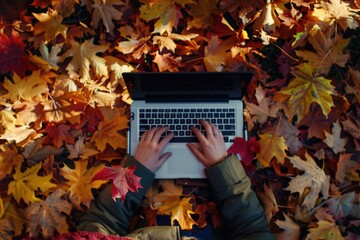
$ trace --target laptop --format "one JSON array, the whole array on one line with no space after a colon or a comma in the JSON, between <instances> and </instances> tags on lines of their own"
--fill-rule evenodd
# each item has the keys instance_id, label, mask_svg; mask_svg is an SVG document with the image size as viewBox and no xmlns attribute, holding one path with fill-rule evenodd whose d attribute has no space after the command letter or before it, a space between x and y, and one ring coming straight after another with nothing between
<instances>
[{"instance_id":1,"label":"laptop","mask_svg":"<svg viewBox=\"0 0 360 240\"><path fill-rule=\"evenodd\" d=\"M130 72L122 74L132 100L129 131L128 136L128 153L133 156L142 135L145 131L154 127L168 126L174 137L164 150L164 152L171 151L172 155L155 174L157 179L206 179L203 163L199 162L185 144L189 142L198 142L195 136L189 128L196 127L205 133L203 128L199 121L201 119L211 122L218 126L224 137L226 148L231 146L235 137L243 137L245 130L243 114L243 93L252 77L252 73L246 72L178 72L174 73L168 72Z\"/></svg>"}]
</instances>

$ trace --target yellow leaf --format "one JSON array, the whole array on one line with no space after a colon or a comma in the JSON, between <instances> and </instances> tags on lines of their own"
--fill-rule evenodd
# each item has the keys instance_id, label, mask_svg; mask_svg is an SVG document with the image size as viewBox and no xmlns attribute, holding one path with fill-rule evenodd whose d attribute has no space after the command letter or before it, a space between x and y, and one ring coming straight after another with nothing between
<instances>
[{"instance_id":1,"label":"yellow leaf","mask_svg":"<svg viewBox=\"0 0 360 240\"><path fill-rule=\"evenodd\" d=\"M35 196L35 191L41 190L43 193L47 191L52 188L58 186L55 184L50 182L52 178L52 174L48 176L38 176L38 172L42 167L42 162L36 165L25 170L25 172L21 172L20 170L16 170L13 176L14 180L10 182L7 194L12 194L18 203L19 203L22 198L27 205L32 202L41 201L41 199Z\"/></svg>"},{"instance_id":2,"label":"yellow leaf","mask_svg":"<svg viewBox=\"0 0 360 240\"><path fill-rule=\"evenodd\" d=\"M173 27L176 28L179 20L182 16L181 12L178 10L176 4L180 4L183 8L185 5L194 2L191 0L152 0L148 1L146 0L140 0L145 4L140 7L140 17L146 21L150 21L155 19L159 19L155 23L154 29L153 33L160 33L161 36L166 31L169 35L172 31Z\"/></svg>"},{"instance_id":3,"label":"yellow leaf","mask_svg":"<svg viewBox=\"0 0 360 240\"><path fill-rule=\"evenodd\" d=\"M59 44L55 45L52 47L50 53L45 43L43 42L42 42L39 50L41 54L41 57L34 55L33 56L31 52L28 59L46 71L54 70L58 71L59 67L57 64L59 59L58 53L60 53L61 49L61 45Z\"/></svg>"},{"instance_id":4,"label":"yellow leaf","mask_svg":"<svg viewBox=\"0 0 360 240\"><path fill-rule=\"evenodd\" d=\"M204 63L207 71L212 72L222 72L227 63L227 61L231 56L231 52L228 50L230 50L232 46L232 42L230 41L221 41L218 37L217 35L211 37L207 46L205 46L204 55Z\"/></svg>"},{"instance_id":5,"label":"yellow leaf","mask_svg":"<svg viewBox=\"0 0 360 240\"><path fill-rule=\"evenodd\" d=\"M21 164L24 158L23 157L19 152L18 154L18 149L13 145L0 145L0 180L4 179L7 175L11 174L11 173L15 168L16 170L20 169Z\"/></svg>"},{"instance_id":6,"label":"yellow leaf","mask_svg":"<svg viewBox=\"0 0 360 240\"><path fill-rule=\"evenodd\" d=\"M68 57L73 57L66 69L69 71L75 71L79 70L81 78L85 82L90 79L90 66L92 66L92 69L97 76L108 76L107 68L105 64L106 60L103 58L96 55L98 52L102 52L106 51L108 47L104 45L99 46L93 44L93 39L85 40L81 45L78 41L71 40L71 45L72 45L71 49L67 50L62 56L62 60Z\"/></svg>"},{"instance_id":7,"label":"yellow leaf","mask_svg":"<svg viewBox=\"0 0 360 240\"><path fill-rule=\"evenodd\" d=\"M171 224L174 225L176 220L180 226L182 230L188 230L192 229L193 225L197 225L197 223L192 219L191 214L196 214L194 213L196 212L192 211L193 205L189 202L193 199L190 197L188 197L180 199L178 196L172 196L163 201L163 205L158 208L158 214L163 214L172 216L171 217Z\"/></svg>"},{"instance_id":8,"label":"yellow leaf","mask_svg":"<svg viewBox=\"0 0 360 240\"><path fill-rule=\"evenodd\" d=\"M277 94L280 99L282 94L287 96L284 98L288 100L287 104L289 108L287 114L290 120L296 115L298 121L302 120L308 112L312 103L317 103L321 108L325 116L326 116L330 113L331 109L334 105L331 95L335 93L335 87L331 85L331 80L325 78L321 76L317 76L313 74L312 67L308 64L304 64L297 67L299 68L292 73L296 77L290 82L288 86L282 89Z\"/></svg>"},{"instance_id":9,"label":"yellow leaf","mask_svg":"<svg viewBox=\"0 0 360 240\"><path fill-rule=\"evenodd\" d=\"M317 227L309 229L309 233L306 237L306 240L320 239L333 240L342 240L344 239L336 223L327 221L326 220L322 220L317 222Z\"/></svg>"},{"instance_id":10,"label":"yellow leaf","mask_svg":"<svg viewBox=\"0 0 360 240\"><path fill-rule=\"evenodd\" d=\"M4 134L0 135L0 139L5 139L9 142L15 141L17 146L24 146L30 142L32 140L40 136L41 136L41 134L37 134L35 130L33 129L28 128L25 126L20 126L22 127L18 127L6 130Z\"/></svg>"},{"instance_id":11,"label":"yellow leaf","mask_svg":"<svg viewBox=\"0 0 360 240\"><path fill-rule=\"evenodd\" d=\"M97 166L87 169L87 161L80 160L74 162L76 168L72 169L65 165L60 171L61 175L65 177L69 181L67 182L68 190L70 193L70 199L73 204L77 209L81 209L81 202L88 208L93 197L91 189L97 189L103 184L107 182L107 181L100 180L92 181L93 177L100 171L101 171L104 166L102 165Z\"/></svg>"},{"instance_id":12,"label":"yellow leaf","mask_svg":"<svg viewBox=\"0 0 360 240\"><path fill-rule=\"evenodd\" d=\"M260 138L259 142L261 147L261 150L259 154L257 154L257 157L261 164L265 167L269 167L270 165L271 160L275 157L278 163L284 163L284 160L286 156L285 150L287 150L288 149L285 143L285 139L282 137L277 136L266 133L264 134L260 134L259 136Z\"/></svg>"},{"instance_id":13,"label":"yellow leaf","mask_svg":"<svg viewBox=\"0 0 360 240\"><path fill-rule=\"evenodd\" d=\"M276 233L276 239L279 240L299 239L300 239L300 226L293 221L290 217L285 214L283 214L284 218L284 221L276 220L275 222L280 228L284 230L278 233Z\"/></svg>"},{"instance_id":14,"label":"yellow leaf","mask_svg":"<svg viewBox=\"0 0 360 240\"><path fill-rule=\"evenodd\" d=\"M31 100L32 98L48 91L48 88L46 82L42 79L40 75L40 71L33 71L31 75L22 79L15 73L13 77L13 84L10 80L6 79L4 85L3 84L4 88L9 92L7 94L2 97L7 98L8 98L12 101L23 99L24 100Z\"/></svg>"},{"instance_id":15,"label":"yellow leaf","mask_svg":"<svg viewBox=\"0 0 360 240\"><path fill-rule=\"evenodd\" d=\"M32 13L39 22L34 25L34 35L38 35L44 32L45 32L45 43L49 42L50 41L60 34L61 35L66 39L67 26L66 28L66 26L62 24L63 17L60 15L58 15L58 12L49 8L47 13Z\"/></svg>"}]
</instances>

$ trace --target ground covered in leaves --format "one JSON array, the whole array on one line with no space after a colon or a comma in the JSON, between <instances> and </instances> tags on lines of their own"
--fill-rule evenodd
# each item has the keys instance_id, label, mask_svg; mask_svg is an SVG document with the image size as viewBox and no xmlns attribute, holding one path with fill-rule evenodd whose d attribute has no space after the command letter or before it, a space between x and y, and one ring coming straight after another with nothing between
<instances>
[{"instance_id":1,"label":"ground covered in leaves","mask_svg":"<svg viewBox=\"0 0 360 240\"><path fill-rule=\"evenodd\" d=\"M0 239L28 237L46 238L73 231L80 217L106 182L126 182L113 185L113 198L125 199L127 191L136 191L140 187L132 169L125 169L120 166L125 154L130 99L121 73L132 71L172 72L183 71L252 71L254 76L247 90L245 115L250 137L248 142L241 138L236 139L233 151L243 156L243 163L264 208L271 227L278 239L359 239L360 123L360 54L359 1L323 0L262 1L209 0L24 0L14 1L6 0L0 2L0 195ZM210 201L194 201L196 190L188 192L168 182L162 182L148 194L146 217L149 225L156 224L156 216L169 215L173 223L179 223L183 229L206 226L205 213L211 214L214 226L221 225L214 203ZM110 173L111 177L104 177L104 173Z\"/></svg>"}]
</instances>

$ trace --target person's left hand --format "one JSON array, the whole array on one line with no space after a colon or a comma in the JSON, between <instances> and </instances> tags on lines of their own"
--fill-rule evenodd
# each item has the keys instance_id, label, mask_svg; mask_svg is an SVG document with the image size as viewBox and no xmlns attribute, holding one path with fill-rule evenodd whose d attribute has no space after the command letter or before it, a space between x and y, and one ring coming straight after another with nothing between
<instances>
[{"instance_id":1,"label":"person's left hand","mask_svg":"<svg viewBox=\"0 0 360 240\"><path fill-rule=\"evenodd\" d=\"M159 128L154 128L147 131L143 134L134 155L135 159L141 163L146 167L153 172L156 172L162 165L171 155L171 152L162 153L164 149L173 137L173 133L170 133L160 140L161 136L169 129L166 127Z\"/></svg>"}]
</instances>

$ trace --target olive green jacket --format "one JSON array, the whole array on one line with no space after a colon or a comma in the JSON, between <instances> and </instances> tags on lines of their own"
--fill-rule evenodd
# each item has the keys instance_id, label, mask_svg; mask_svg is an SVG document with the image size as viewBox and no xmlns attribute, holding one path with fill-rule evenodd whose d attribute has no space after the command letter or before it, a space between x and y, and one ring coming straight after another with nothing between
<instances>
[{"instance_id":1,"label":"olive green jacket","mask_svg":"<svg viewBox=\"0 0 360 240\"><path fill-rule=\"evenodd\" d=\"M217 237L215 235L213 239L251 239L275 239L268 226L263 209L258 200L255 192L250 189L250 181L236 155L231 155L221 162L205 170L216 200L222 215L225 226L223 230L225 236ZM126 161L126 166L136 165L135 175L142 177L141 182L143 188L139 188L139 192L128 192L123 204L119 198L115 203L111 196L111 186L106 187L92 203L87 211L78 225L78 231L95 231L107 234L126 236L136 239L152 239L156 240L169 239L181 239L179 230L177 226L164 226L150 227L138 229L131 233L127 232L132 216L136 213L140 206L146 192L150 187L154 179L155 174L131 157Z\"/></svg>"}]
</instances>

